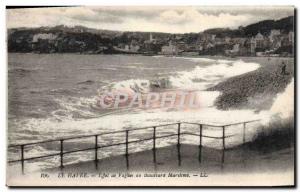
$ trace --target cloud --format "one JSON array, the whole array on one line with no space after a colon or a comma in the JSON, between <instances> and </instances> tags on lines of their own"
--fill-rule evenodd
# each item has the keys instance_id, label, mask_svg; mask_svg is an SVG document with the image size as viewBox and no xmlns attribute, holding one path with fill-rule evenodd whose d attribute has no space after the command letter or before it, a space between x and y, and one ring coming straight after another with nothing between
<instances>
[{"instance_id":1,"label":"cloud","mask_svg":"<svg viewBox=\"0 0 300 192\"><path fill-rule=\"evenodd\" d=\"M161 11L161 9L156 9L141 7L137 7L133 8L129 7L91 7L94 11L103 13L104 12L108 14L123 18L139 18L152 19L152 18L157 16Z\"/></svg>"},{"instance_id":2,"label":"cloud","mask_svg":"<svg viewBox=\"0 0 300 192\"><path fill-rule=\"evenodd\" d=\"M92 9L85 7L81 8L74 8L66 9L65 12L66 17L69 17L70 19L82 21L93 22L112 23L122 23L123 21L122 17L118 17L117 15L112 14L108 12L102 11L96 11Z\"/></svg>"},{"instance_id":3,"label":"cloud","mask_svg":"<svg viewBox=\"0 0 300 192\"><path fill-rule=\"evenodd\" d=\"M160 14L160 20L165 23L174 24L179 24L188 23L192 21L190 16L191 16L190 12L185 12L187 11L180 12L173 10L167 10L169 11L165 11Z\"/></svg>"},{"instance_id":4,"label":"cloud","mask_svg":"<svg viewBox=\"0 0 300 192\"><path fill-rule=\"evenodd\" d=\"M212 26L213 25L220 27L224 26L231 27L237 24L236 23L236 22L243 23L251 18L251 15L247 15L243 14L239 15L234 15L227 13L223 13L216 15L211 14L203 13L200 12L195 9L189 9L181 12L172 10L165 11L160 14L160 21L164 23L183 25L192 25L190 24L198 25L197 27L200 29L208 28Z\"/></svg>"},{"instance_id":5,"label":"cloud","mask_svg":"<svg viewBox=\"0 0 300 192\"><path fill-rule=\"evenodd\" d=\"M7 10L7 27L11 28L16 27L36 27L45 26L66 25L70 26L79 25L94 28L125 31L146 31L169 32L177 33L198 32L211 28L222 27L226 27L235 28L241 25L245 25L265 19L277 19L291 15L293 15L293 7L168 7L163 7L72 7L50 8L19 9Z\"/></svg>"}]
</instances>

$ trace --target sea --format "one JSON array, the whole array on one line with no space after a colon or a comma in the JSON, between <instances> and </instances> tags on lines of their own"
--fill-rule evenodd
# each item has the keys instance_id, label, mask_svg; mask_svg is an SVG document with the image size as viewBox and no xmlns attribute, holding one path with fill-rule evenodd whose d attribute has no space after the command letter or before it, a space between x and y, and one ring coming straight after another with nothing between
<instances>
[{"instance_id":1,"label":"sea","mask_svg":"<svg viewBox=\"0 0 300 192\"><path fill-rule=\"evenodd\" d=\"M217 109L214 105L214 101L222 93L215 91L206 91L206 89L232 77L256 70L260 67L260 63L253 63L245 62L239 58L154 56L130 55L93 55L71 54L52 54L8 53L8 145L20 144L59 138L88 135L120 130L128 130L141 127L180 122L187 122L222 125L261 118L252 110L236 110L224 111ZM153 109L127 108L113 110L101 108L96 104L100 94L106 91L116 91L122 89L128 89L137 92L141 90L151 91L149 87L144 87L151 82L162 78L168 80L168 86L160 89L196 91L200 94L201 106L197 109ZM60 152L59 142L25 146L25 158ZM48 168L59 165L60 158L56 157L38 159L26 162L25 169L32 170ZM94 146L95 139L91 137L66 141L64 151L75 150ZM73 153L65 155L64 160L65 165L94 159L94 151ZM98 145L106 145L125 141L125 135L121 133L113 135L106 135L99 138ZM241 134L242 124L231 128L225 133L239 135L233 139L228 139L225 145L232 146L239 144L243 141ZM124 146L99 149L99 159L115 155L124 154ZM148 130L132 131L129 135L130 140L152 137L152 129ZM142 143L129 145L129 152L135 152L153 148L150 140ZM157 135L171 134L177 132L177 125L157 127ZM214 136L221 136L222 132L219 128L205 126L203 134ZM157 147L173 144L177 142L177 137L157 139ZM206 138L201 142L210 147L221 148L221 140ZM20 148L8 148L8 160L20 159ZM183 136L181 143L199 144L199 137ZM191 132L198 133L199 125L182 125L182 131L186 130ZM253 136L257 130L249 124L247 135L247 139ZM18 162L10 166L19 166Z\"/></svg>"}]
</instances>

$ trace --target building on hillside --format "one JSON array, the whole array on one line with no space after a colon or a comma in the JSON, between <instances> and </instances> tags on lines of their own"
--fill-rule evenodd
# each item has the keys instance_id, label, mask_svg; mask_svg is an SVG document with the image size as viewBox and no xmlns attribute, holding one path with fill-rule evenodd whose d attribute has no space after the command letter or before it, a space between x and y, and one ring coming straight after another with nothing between
<instances>
[{"instance_id":1,"label":"building on hillside","mask_svg":"<svg viewBox=\"0 0 300 192\"><path fill-rule=\"evenodd\" d=\"M255 37L256 44L256 48L263 48L264 46L264 36L259 32Z\"/></svg>"},{"instance_id":2,"label":"building on hillside","mask_svg":"<svg viewBox=\"0 0 300 192\"><path fill-rule=\"evenodd\" d=\"M225 50L225 54L228 55L235 56L233 55L238 55L240 50L240 44L234 44L232 48L233 49L227 50Z\"/></svg>"},{"instance_id":3,"label":"building on hillside","mask_svg":"<svg viewBox=\"0 0 300 192\"><path fill-rule=\"evenodd\" d=\"M215 43L216 45L220 45L225 44L225 39L223 38L216 37L215 39Z\"/></svg>"},{"instance_id":4,"label":"building on hillside","mask_svg":"<svg viewBox=\"0 0 300 192\"><path fill-rule=\"evenodd\" d=\"M238 53L240 49L240 44L234 44L233 47L232 52L234 53Z\"/></svg>"},{"instance_id":5,"label":"building on hillside","mask_svg":"<svg viewBox=\"0 0 300 192\"><path fill-rule=\"evenodd\" d=\"M54 52L57 46L57 35L56 35L52 33L37 33L39 34L35 34L32 38L32 42L31 46L33 50L39 50L36 52L42 52L46 53L50 52Z\"/></svg>"},{"instance_id":6,"label":"building on hillside","mask_svg":"<svg viewBox=\"0 0 300 192\"><path fill-rule=\"evenodd\" d=\"M161 51L162 54L169 55L177 55L179 52L179 50L177 46L172 43L172 41L169 41L169 45L162 46Z\"/></svg>"},{"instance_id":7,"label":"building on hillside","mask_svg":"<svg viewBox=\"0 0 300 192\"><path fill-rule=\"evenodd\" d=\"M238 37L236 38L232 38L231 41L233 44L244 44L247 39L248 38L244 38Z\"/></svg>"},{"instance_id":8,"label":"building on hillside","mask_svg":"<svg viewBox=\"0 0 300 192\"><path fill-rule=\"evenodd\" d=\"M259 32L256 36L255 36L253 41L255 41L256 50L254 51L260 51L260 52L265 50L269 48L269 42L270 44L269 38L268 38L264 36Z\"/></svg>"},{"instance_id":9,"label":"building on hillside","mask_svg":"<svg viewBox=\"0 0 300 192\"><path fill-rule=\"evenodd\" d=\"M175 40L182 40L184 38L180 35L176 35L175 38Z\"/></svg>"},{"instance_id":10,"label":"building on hillside","mask_svg":"<svg viewBox=\"0 0 300 192\"><path fill-rule=\"evenodd\" d=\"M214 41L215 41L216 36L217 35L213 34L211 35L211 39L209 40Z\"/></svg>"},{"instance_id":11,"label":"building on hillside","mask_svg":"<svg viewBox=\"0 0 300 192\"><path fill-rule=\"evenodd\" d=\"M216 35L214 34L202 33L201 35L200 33L199 40L202 41L215 41Z\"/></svg>"},{"instance_id":12,"label":"building on hillside","mask_svg":"<svg viewBox=\"0 0 300 192\"><path fill-rule=\"evenodd\" d=\"M256 41L254 37L252 37L250 41L250 52L253 56L255 53L256 48L257 44L256 46Z\"/></svg>"},{"instance_id":13,"label":"building on hillside","mask_svg":"<svg viewBox=\"0 0 300 192\"><path fill-rule=\"evenodd\" d=\"M274 51L281 47L282 45L282 38L280 36L276 36L272 38L272 41L270 41L270 51Z\"/></svg>"},{"instance_id":14,"label":"building on hillside","mask_svg":"<svg viewBox=\"0 0 300 192\"><path fill-rule=\"evenodd\" d=\"M289 43L290 41L293 45L294 39L294 32L292 31L290 31L288 35L289 39Z\"/></svg>"},{"instance_id":15,"label":"building on hillside","mask_svg":"<svg viewBox=\"0 0 300 192\"><path fill-rule=\"evenodd\" d=\"M44 40L53 41L57 38L57 35L50 33L37 33L39 34L35 34L32 39L32 43L36 43L40 40Z\"/></svg>"},{"instance_id":16,"label":"building on hillside","mask_svg":"<svg viewBox=\"0 0 300 192\"><path fill-rule=\"evenodd\" d=\"M188 49L188 45L183 41L178 41L177 43L176 41L177 48L180 50L187 50Z\"/></svg>"},{"instance_id":17,"label":"building on hillside","mask_svg":"<svg viewBox=\"0 0 300 192\"><path fill-rule=\"evenodd\" d=\"M209 49L215 47L215 44L213 42L209 41L206 41L202 43L203 49L206 50L204 49Z\"/></svg>"},{"instance_id":18,"label":"building on hillside","mask_svg":"<svg viewBox=\"0 0 300 192\"><path fill-rule=\"evenodd\" d=\"M153 37L151 32L149 36L149 41L152 42L153 41Z\"/></svg>"},{"instance_id":19,"label":"building on hillside","mask_svg":"<svg viewBox=\"0 0 300 192\"><path fill-rule=\"evenodd\" d=\"M144 41L145 44L150 44L158 42L157 41L153 36L153 35L151 32L149 35L149 39Z\"/></svg>"},{"instance_id":20,"label":"building on hillside","mask_svg":"<svg viewBox=\"0 0 300 192\"><path fill-rule=\"evenodd\" d=\"M231 42L231 38L226 36L225 39L225 43L229 44Z\"/></svg>"},{"instance_id":21,"label":"building on hillside","mask_svg":"<svg viewBox=\"0 0 300 192\"><path fill-rule=\"evenodd\" d=\"M292 42L291 42L288 34L284 35L281 37L281 46L291 46L292 44Z\"/></svg>"},{"instance_id":22,"label":"building on hillside","mask_svg":"<svg viewBox=\"0 0 300 192\"><path fill-rule=\"evenodd\" d=\"M271 43L277 38L279 38L277 37L281 35L281 34L280 30L273 30L275 29L271 30L269 35L269 39Z\"/></svg>"},{"instance_id":23,"label":"building on hillside","mask_svg":"<svg viewBox=\"0 0 300 192\"><path fill-rule=\"evenodd\" d=\"M137 51L141 48L140 47L139 45L135 45L129 44L131 45L125 45L124 50L130 52L139 52Z\"/></svg>"}]
</instances>

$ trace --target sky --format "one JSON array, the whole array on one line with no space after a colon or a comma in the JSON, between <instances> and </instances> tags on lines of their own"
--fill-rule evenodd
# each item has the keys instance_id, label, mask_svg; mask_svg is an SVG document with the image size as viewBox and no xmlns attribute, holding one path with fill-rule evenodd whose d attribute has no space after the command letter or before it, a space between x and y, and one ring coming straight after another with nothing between
<instances>
[{"instance_id":1,"label":"sky","mask_svg":"<svg viewBox=\"0 0 300 192\"><path fill-rule=\"evenodd\" d=\"M74 26L79 25L91 28L124 31L136 31L157 32L180 33L200 32L207 29L214 28L235 28L268 19L278 19L289 16L294 15L294 8L290 6L269 6L249 7L245 6L241 7L230 7L226 6L220 7L193 7L189 6L181 7L166 7L73 7L43 8L7 9L7 24L7 28L28 27L54 26L59 25Z\"/></svg>"}]
</instances>

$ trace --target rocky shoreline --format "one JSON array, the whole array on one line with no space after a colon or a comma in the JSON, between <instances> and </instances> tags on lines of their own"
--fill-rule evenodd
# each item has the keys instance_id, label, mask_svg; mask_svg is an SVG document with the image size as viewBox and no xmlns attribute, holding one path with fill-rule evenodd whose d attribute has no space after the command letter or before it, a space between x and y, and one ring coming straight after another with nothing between
<instances>
[{"instance_id":1,"label":"rocky shoreline","mask_svg":"<svg viewBox=\"0 0 300 192\"><path fill-rule=\"evenodd\" d=\"M254 71L244 74L238 76L232 77L208 89L208 91L219 91L223 93L214 101L218 109L226 110L233 109L255 109L259 111L262 110L269 109L272 105L274 99L278 93L283 92L285 88L291 81L294 75L294 58L279 58L257 57L246 57L241 59L246 62L253 62L258 63L262 66L260 68ZM285 64L286 68L286 71L283 75L282 68Z\"/></svg>"}]
</instances>

